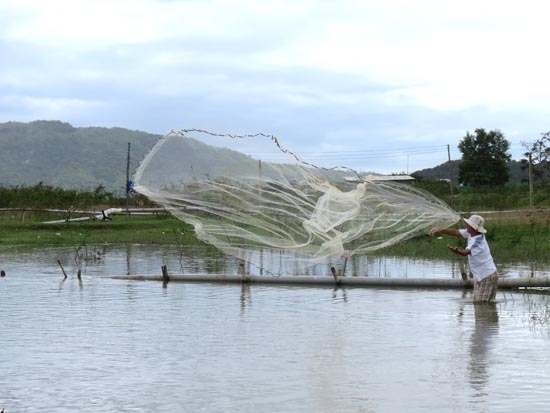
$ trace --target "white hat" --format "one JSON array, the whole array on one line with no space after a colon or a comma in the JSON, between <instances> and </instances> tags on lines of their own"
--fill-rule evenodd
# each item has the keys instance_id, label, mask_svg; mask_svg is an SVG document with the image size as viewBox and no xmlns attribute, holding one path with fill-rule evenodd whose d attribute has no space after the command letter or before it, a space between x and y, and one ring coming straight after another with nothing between
<instances>
[{"instance_id":1,"label":"white hat","mask_svg":"<svg viewBox=\"0 0 550 413\"><path fill-rule=\"evenodd\" d=\"M485 228L484 227L484 218L478 215L471 215L469 219L464 219L465 222L479 233L485 233L487 232Z\"/></svg>"}]
</instances>

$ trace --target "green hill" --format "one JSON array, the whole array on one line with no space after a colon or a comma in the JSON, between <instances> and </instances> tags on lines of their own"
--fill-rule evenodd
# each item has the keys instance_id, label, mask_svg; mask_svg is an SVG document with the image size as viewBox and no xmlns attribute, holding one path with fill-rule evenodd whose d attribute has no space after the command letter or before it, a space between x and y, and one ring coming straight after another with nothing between
<instances>
[{"instance_id":1,"label":"green hill","mask_svg":"<svg viewBox=\"0 0 550 413\"><path fill-rule=\"evenodd\" d=\"M417 178L422 177L420 178L431 180L451 179L452 176L453 183L458 184L459 168L460 160L455 160L434 167L417 171L412 174ZM516 184L529 181L528 172L519 161L512 160L508 164L511 176L510 182Z\"/></svg>"},{"instance_id":2,"label":"green hill","mask_svg":"<svg viewBox=\"0 0 550 413\"><path fill-rule=\"evenodd\" d=\"M139 162L161 136L138 131L134 131L121 128L109 128L91 127L77 128L59 121L35 121L28 123L9 122L0 124L0 186L23 186L34 185L40 182L57 187L77 189L92 189L100 185L115 193L123 193L125 189L128 143L131 143L130 174L133 174Z\"/></svg>"}]
</instances>

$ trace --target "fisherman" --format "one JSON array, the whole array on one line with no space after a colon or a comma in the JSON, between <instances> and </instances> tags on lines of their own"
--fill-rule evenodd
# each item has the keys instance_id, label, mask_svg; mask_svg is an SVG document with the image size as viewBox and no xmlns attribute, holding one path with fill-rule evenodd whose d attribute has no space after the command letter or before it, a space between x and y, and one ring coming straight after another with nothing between
<instances>
[{"instance_id":1,"label":"fisherman","mask_svg":"<svg viewBox=\"0 0 550 413\"><path fill-rule=\"evenodd\" d=\"M467 225L466 229L444 228L434 227L429 231L429 235L433 236L438 233L443 233L450 236L464 237L467 241L467 246L463 248L447 245L448 249L455 254L468 257L469 266L474 278L474 302L494 302L498 286L498 278L497 269L490 251L485 235L487 231L484 227L484 218L479 215L471 215L470 218L464 220Z\"/></svg>"}]
</instances>

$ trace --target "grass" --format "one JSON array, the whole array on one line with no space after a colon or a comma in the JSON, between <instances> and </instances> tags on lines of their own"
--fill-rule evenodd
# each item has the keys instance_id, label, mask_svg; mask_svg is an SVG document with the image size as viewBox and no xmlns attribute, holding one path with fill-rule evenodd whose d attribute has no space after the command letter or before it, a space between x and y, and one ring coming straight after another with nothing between
<instances>
[{"instance_id":1,"label":"grass","mask_svg":"<svg viewBox=\"0 0 550 413\"><path fill-rule=\"evenodd\" d=\"M63 245L77 246L84 245L121 244L132 243L162 245L198 245L203 244L196 239L192 227L167 214L154 215L138 215L132 216L127 220L125 216L117 215L110 221L88 221L53 224L45 224L44 221L53 220L60 217L49 214L28 214L23 221L16 216L0 215L0 247L7 246L24 246L33 247Z\"/></svg>"},{"instance_id":2,"label":"grass","mask_svg":"<svg viewBox=\"0 0 550 413\"><path fill-rule=\"evenodd\" d=\"M64 245L77 247L87 245L124 244L133 243L157 245L206 245L195 238L193 228L168 214L148 215L133 215L128 219L123 215L115 215L111 221L89 221L54 224L43 224L46 221L60 218L52 213L26 212L0 212L0 248L11 246L33 247ZM497 262L550 262L550 210L530 210L526 209L512 212L485 213L488 240L494 257ZM452 256L445 245L464 245L464 240L444 235L432 238L427 235L421 235L415 238L376 252L376 255L406 256L415 258L444 259ZM459 222L456 227L463 226Z\"/></svg>"},{"instance_id":3,"label":"grass","mask_svg":"<svg viewBox=\"0 0 550 413\"><path fill-rule=\"evenodd\" d=\"M550 210L534 210L526 209L510 212L483 213L486 220L487 238L493 256L497 262L550 262ZM459 246L465 246L465 240L441 234L433 238L427 235L422 235L412 239L377 252L377 254L386 255L405 256L423 258L441 258L453 256L446 248L447 244ZM460 222L455 225L456 228L464 227L464 223Z\"/></svg>"}]
</instances>

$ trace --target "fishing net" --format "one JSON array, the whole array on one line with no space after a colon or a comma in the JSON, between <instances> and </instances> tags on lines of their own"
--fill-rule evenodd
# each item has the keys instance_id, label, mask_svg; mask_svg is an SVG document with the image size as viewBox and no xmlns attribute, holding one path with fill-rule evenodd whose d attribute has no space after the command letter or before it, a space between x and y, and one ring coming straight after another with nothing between
<instances>
[{"instance_id":1,"label":"fishing net","mask_svg":"<svg viewBox=\"0 0 550 413\"><path fill-rule=\"evenodd\" d=\"M270 273L279 274L289 271L300 271L312 265L342 268L349 257L374 251L425 233L433 226L449 226L459 220L459 215L437 198L410 185L376 181L359 175L350 169L340 167L332 169L317 167L304 161L281 145L276 136L261 134L239 136L215 134L195 129L170 132L159 140L139 165L134 178L134 189L165 208L178 218L192 225L197 237L227 253ZM286 270L282 270L279 263L284 261Z\"/></svg>"}]
</instances>

